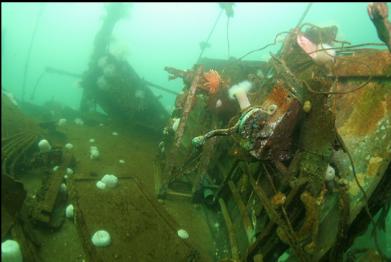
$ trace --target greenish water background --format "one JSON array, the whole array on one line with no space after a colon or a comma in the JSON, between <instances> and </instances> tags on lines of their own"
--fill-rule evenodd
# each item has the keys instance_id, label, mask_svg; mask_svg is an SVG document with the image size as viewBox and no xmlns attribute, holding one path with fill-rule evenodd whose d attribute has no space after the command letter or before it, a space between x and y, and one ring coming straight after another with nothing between
<instances>
[{"instance_id":1,"label":"greenish water background","mask_svg":"<svg viewBox=\"0 0 391 262\"><path fill-rule=\"evenodd\" d=\"M35 22L40 6L44 4L44 10L36 34L36 38L33 44L29 69L26 84L26 100L30 97L34 84L47 65L73 72L81 73L86 69L92 49L94 37L101 24L104 12L103 3L2 3L2 87L12 92L16 98L21 97L23 72ZM199 42L206 39L220 10L218 3L132 3L129 16L116 25L113 36L119 48L127 48L128 54L127 59L141 77L168 88L178 91L182 88L182 80L168 81L168 75L163 69L165 65L183 69L191 68L196 61L200 52ZM272 42L278 32L289 30L295 26L308 3L235 3L234 8L234 16L230 22L230 54L234 57L239 57L247 52ZM314 3L304 22L310 22L320 26L337 25L339 29L338 38L349 41L353 44L368 42L380 42L366 11L367 3ZM81 92L76 79L49 73L40 84L34 102L40 104L53 98L74 108L78 108ZM204 52L205 57L227 59L226 23L227 18L223 14L210 40L211 47ZM270 51L274 52L279 49L279 45L246 57L250 59L268 59ZM163 95L162 102L168 110L173 106L174 96L154 89L154 93Z\"/></svg>"}]
</instances>

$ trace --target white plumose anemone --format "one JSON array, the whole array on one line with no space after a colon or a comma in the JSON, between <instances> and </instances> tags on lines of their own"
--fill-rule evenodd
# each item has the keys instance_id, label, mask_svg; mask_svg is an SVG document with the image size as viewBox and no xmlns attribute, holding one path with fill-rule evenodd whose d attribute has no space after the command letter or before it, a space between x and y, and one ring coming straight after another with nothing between
<instances>
[{"instance_id":1,"label":"white plumose anemone","mask_svg":"<svg viewBox=\"0 0 391 262\"><path fill-rule=\"evenodd\" d=\"M173 121L172 128L174 132L176 132L178 128L180 122L180 118L174 118Z\"/></svg>"},{"instance_id":2,"label":"white plumose anemone","mask_svg":"<svg viewBox=\"0 0 391 262\"><path fill-rule=\"evenodd\" d=\"M22 262L23 260L23 258L20 247L18 242L13 240L7 240L3 242L2 241L1 250L1 261L8 262Z\"/></svg>"},{"instance_id":3,"label":"white plumose anemone","mask_svg":"<svg viewBox=\"0 0 391 262\"><path fill-rule=\"evenodd\" d=\"M252 88L252 84L251 82L246 80L247 81L243 81L236 85L232 86L229 90L229 96L232 100L235 97L237 100L241 109L242 110L247 108L251 106L250 102L247 96L247 92Z\"/></svg>"},{"instance_id":4,"label":"white plumose anemone","mask_svg":"<svg viewBox=\"0 0 391 262\"><path fill-rule=\"evenodd\" d=\"M188 239L189 237L189 235L187 231L183 229L179 229L177 232L177 235L182 239Z\"/></svg>"},{"instance_id":5,"label":"white plumose anemone","mask_svg":"<svg viewBox=\"0 0 391 262\"><path fill-rule=\"evenodd\" d=\"M105 247L111 244L111 237L109 233L107 231L103 230L98 230L100 231L95 232L91 239L92 243L97 247Z\"/></svg>"},{"instance_id":6,"label":"white plumose anemone","mask_svg":"<svg viewBox=\"0 0 391 262\"><path fill-rule=\"evenodd\" d=\"M215 107L218 108L222 106L222 102L219 98L216 102L216 103Z\"/></svg>"},{"instance_id":7,"label":"white plumose anemone","mask_svg":"<svg viewBox=\"0 0 391 262\"><path fill-rule=\"evenodd\" d=\"M96 186L97 188L102 190L106 188L106 184L101 181L98 181L96 184Z\"/></svg>"},{"instance_id":8,"label":"white plumose anemone","mask_svg":"<svg viewBox=\"0 0 391 262\"><path fill-rule=\"evenodd\" d=\"M325 175L325 179L326 181L330 181L334 180L335 176L335 169L330 165L328 165Z\"/></svg>"},{"instance_id":9,"label":"white plumose anemone","mask_svg":"<svg viewBox=\"0 0 391 262\"><path fill-rule=\"evenodd\" d=\"M106 186L108 188L113 188L117 186L118 182L118 178L114 175L110 174L107 174L102 177L101 182L103 182Z\"/></svg>"},{"instance_id":10,"label":"white plumose anemone","mask_svg":"<svg viewBox=\"0 0 391 262\"><path fill-rule=\"evenodd\" d=\"M65 212L66 217L69 218L73 218L74 214L74 206L71 204L67 206Z\"/></svg>"},{"instance_id":11,"label":"white plumose anemone","mask_svg":"<svg viewBox=\"0 0 391 262\"><path fill-rule=\"evenodd\" d=\"M69 150L73 149L74 146L72 145L74 144L68 143L66 145L65 143L65 148Z\"/></svg>"},{"instance_id":12,"label":"white plumose anemone","mask_svg":"<svg viewBox=\"0 0 391 262\"><path fill-rule=\"evenodd\" d=\"M78 125L84 125L84 121L82 120L83 119L78 118L74 119L74 123Z\"/></svg>"},{"instance_id":13,"label":"white plumose anemone","mask_svg":"<svg viewBox=\"0 0 391 262\"><path fill-rule=\"evenodd\" d=\"M91 146L90 149L90 159L98 159L100 155L98 148L95 146Z\"/></svg>"},{"instance_id":14,"label":"white plumose anemone","mask_svg":"<svg viewBox=\"0 0 391 262\"><path fill-rule=\"evenodd\" d=\"M41 153L45 153L50 151L51 150L51 146L49 142L45 139L43 139L39 141L38 146Z\"/></svg>"},{"instance_id":15,"label":"white plumose anemone","mask_svg":"<svg viewBox=\"0 0 391 262\"><path fill-rule=\"evenodd\" d=\"M67 191L67 187L65 183L62 183L60 186L60 191L62 192L66 192Z\"/></svg>"},{"instance_id":16,"label":"white plumose anemone","mask_svg":"<svg viewBox=\"0 0 391 262\"><path fill-rule=\"evenodd\" d=\"M66 124L67 120L65 118L61 118L60 120L59 118L58 125L58 126L62 126Z\"/></svg>"}]
</instances>

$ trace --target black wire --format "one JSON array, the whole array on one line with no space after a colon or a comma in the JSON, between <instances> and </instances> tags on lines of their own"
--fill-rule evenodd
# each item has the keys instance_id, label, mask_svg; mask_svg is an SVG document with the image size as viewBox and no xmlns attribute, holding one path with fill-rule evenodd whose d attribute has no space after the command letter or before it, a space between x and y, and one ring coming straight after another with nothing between
<instances>
[{"instance_id":1,"label":"black wire","mask_svg":"<svg viewBox=\"0 0 391 262\"><path fill-rule=\"evenodd\" d=\"M277 44L277 39L280 35L284 34L288 34L291 32L282 32L278 33L275 37L275 38L273 42L266 45L262 47L248 52L239 58L238 60L242 60L245 57L253 53L261 51L269 47Z\"/></svg>"},{"instance_id":2,"label":"black wire","mask_svg":"<svg viewBox=\"0 0 391 262\"><path fill-rule=\"evenodd\" d=\"M277 44L277 37L283 33L287 33L288 34L292 32L282 32L278 34L277 34L275 38L273 43L270 43L263 47L255 50L250 51L239 58L239 60L240 60L252 53L261 51L267 48L268 47L272 46L276 44ZM313 4L314 3L309 3L303 13L298 22L296 26L296 28L299 28L304 20Z\"/></svg>"},{"instance_id":3,"label":"black wire","mask_svg":"<svg viewBox=\"0 0 391 262\"><path fill-rule=\"evenodd\" d=\"M219 13L211 30L208 36L206 41L205 42L206 44L209 43L209 41L213 33L220 18L222 13L223 13L223 9L221 9ZM206 47L205 47L206 45L205 46L201 48L201 51L199 56L197 60L197 65L200 60L201 59Z\"/></svg>"},{"instance_id":4,"label":"black wire","mask_svg":"<svg viewBox=\"0 0 391 262\"><path fill-rule=\"evenodd\" d=\"M36 91L39 84L44 76L47 72L46 70L42 72L38 78L35 85L34 86L33 90L30 97L31 100L34 100Z\"/></svg>"},{"instance_id":5,"label":"black wire","mask_svg":"<svg viewBox=\"0 0 391 262\"><path fill-rule=\"evenodd\" d=\"M31 54L32 49L39 23L40 20L42 16L44 8L44 4L41 4L40 8L38 12L35 24L34 29L30 43L28 50L26 62L25 63L22 86L22 91L21 100L24 101L25 91L26 82L29 65Z\"/></svg>"}]
</instances>

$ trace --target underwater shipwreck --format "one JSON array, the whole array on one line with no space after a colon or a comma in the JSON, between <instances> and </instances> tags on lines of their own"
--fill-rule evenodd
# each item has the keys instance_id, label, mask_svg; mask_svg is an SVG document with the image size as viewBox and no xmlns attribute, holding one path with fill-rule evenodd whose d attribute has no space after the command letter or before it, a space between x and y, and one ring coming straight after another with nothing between
<instances>
[{"instance_id":1,"label":"underwater shipwreck","mask_svg":"<svg viewBox=\"0 0 391 262\"><path fill-rule=\"evenodd\" d=\"M122 3L113 3L106 6L106 15L96 35L88 69L80 75L47 66L45 73L61 74L80 79L80 85L83 90L79 111L53 103L40 106L27 102L17 102L6 92L2 91L2 139L1 204L2 260L9 261L303 261L390 261L390 255L380 237L385 234L385 220L390 208L391 190L391 27L386 3L368 4L368 14L382 42L352 45L346 40L336 39L338 26L323 27L301 22L290 31L277 34L272 44L282 40L282 48L267 61L245 61L245 56L226 60L202 57L190 68L174 68L167 62L166 70L169 79L183 79L183 92L177 93L141 78L128 61L119 59L107 50L113 28L126 12ZM153 92L154 87L176 96L174 111L168 113ZM355 247L355 240L365 234L371 243L368 248ZM220 4L222 12L233 18L232 4ZM101 107L107 115L99 113L96 106Z\"/></svg>"}]
</instances>

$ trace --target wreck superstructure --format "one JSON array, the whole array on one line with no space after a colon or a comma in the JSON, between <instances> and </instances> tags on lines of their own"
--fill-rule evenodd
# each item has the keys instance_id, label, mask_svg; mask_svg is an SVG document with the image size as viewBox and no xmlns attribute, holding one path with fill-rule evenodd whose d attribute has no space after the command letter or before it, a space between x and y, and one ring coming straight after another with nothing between
<instances>
[{"instance_id":1,"label":"wreck superstructure","mask_svg":"<svg viewBox=\"0 0 391 262\"><path fill-rule=\"evenodd\" d=\"M290 31L279 54L272 57L268 63L258 64L249 71L237 70L248 66L251 62L233 60L213 65L213 60L202 61L190 71L167 70L183 77L185 86L183 94L177 98L176 108L169 123L164 130L165 137L159 145L160 151L156 159L159 167L157 193L160 198L186 197L194 202L204 203L216 212L220 211L225 220L226 234L230 248L230 259L234 261L275 261L286 252L300 261L340 260L358 233L357 224L374 223L373 216L381 207L390 201L390 195L387 189L391 181L385 174L389 172L390 154L390 113L389 109L390 93L391 57L389 52L372 49L337 48L337 56L327 50L334 50L325 44L335 41L337 27L321 28L308 24ZM227 98L228 88L244 80L250 80L254 88L248 95L252 106L241 110ZM216 70L222 78L219 93L205 92L206 71L211 68ZM309 43L319 47L311 52L305 49ZM216 112L225 112L225 121ZM233 67L235 74L228 73Z\"/></svg>"}]
</instances>

